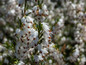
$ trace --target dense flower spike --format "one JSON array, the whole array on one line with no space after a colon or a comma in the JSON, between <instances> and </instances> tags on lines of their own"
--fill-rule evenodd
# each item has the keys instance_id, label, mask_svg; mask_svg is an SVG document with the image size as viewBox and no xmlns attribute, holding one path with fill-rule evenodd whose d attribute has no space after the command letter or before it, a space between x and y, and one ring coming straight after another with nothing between
<instances>
[{"instance_id":1,"label":"dense flower spike","mask_svg":"<svg viewBox=\"0 0 86 65\"><path fill-rule=\"evenodd\" d=\"M19 39L17 40L18 42L16 46L16 55L19 59L23 60L27 58L29 58L28 55L29 54L33 51L32 49L36 46L34 45L37 45L38 39L37 35L38 37L38 32L32 27L33 25L33 18L32 18L28 16L24 17L21 19L23 25L22 30L16 30L17 33L16 33ZM19 56L18 57L18 55L19 55ZM29 56L30 56L31 55L29 55Z\"/></svg>"},{"instance_id":2,"label":"dense flower spike","mask_svg":"<svg viewBox=\"0 0 86 65\"><path fill-rule=\"evenodd\" d=\"M61 58L56 58L53 56L58 56L57 55L59 56L59 53L57 53L53 46L55 46L51 41L51 33L52 33L48 25L49 24L44 22L46 17L48 16L48 13L47 6L45 5L42 6L42 10L39 6L39 5L36 6L34 6L31 11L32 16L28 15L29 16L23 16L21 20L22 24L23 25L21 30L19 29L16 30L16 34L18 38L17 41L16 50L16 54L15 54L17 58L23 61L29 58L30 60L33 54L34 60L36 63L37 63L41 61L45 61L43 60L47 58L50 56L52 56L54 57L54 60L59 59ZM37 29L32 26L37 25L38 25L38 30L35 30ZM57 61L59 64L62 63L57 60ZM36 23L36 25L34 21L38 21ZM35 17L34 19L32 18L33 17ZM39 27L40 25L40 29ZM55 55L54 53L55 51Z\"/></svg>"}]
</instances>

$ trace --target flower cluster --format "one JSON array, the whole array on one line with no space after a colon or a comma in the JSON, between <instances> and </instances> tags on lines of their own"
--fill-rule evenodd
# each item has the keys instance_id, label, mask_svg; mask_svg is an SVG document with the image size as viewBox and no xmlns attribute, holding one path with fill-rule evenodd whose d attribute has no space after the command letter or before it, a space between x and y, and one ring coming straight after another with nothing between
<instances>
[{"instance_id":1,"label":"flower cluster","mask_svg":"<svg viewBox=\"0 0 86 65\"><path fill-rule=\"evenodd\" d=\"M35 50L33 49L36 45L37 46L38 37L36 36L38 36L38 32L32 27L33 25L33 18L32 18L28 16L27 16L25 17L24 17L21 19L23 27L22 26L22 30L18 29L16 31L16 35L17 35L19 39L17 40L18 42L16 46L16 54L17 52L16 56L20 59L22 60L27 58L31 56L28 54L30 54Z\"/></svg>"},{"instance_id":2,"label":"flower cluster","mask_svg":"<svg viewBox=\"0 0 86 65\"><path fill-rule=\"evenodd\" d=\"M85 34L82 33L85 33L85 28L86 30L85 23L85 11L84 7L85 9L85 5L84 2L86 1L83 1L79 0L81 1L75 0L77 1L68 1L63 3L62 1L61 3L66 6L63 6L63 8L59 10L59 14L60 18L56 24L53 29L53 31L55 34L54 41L58 42L59 48L62 53L63 56L64 54L64 61L68 61L68 63L65 63L69 65L70 64L75 64L77 63L79 65L85 65L85 61L86 63L85 59L86 59L84 52L85 54L85 41L84 43L85 39L84 41L85 37ZM58 11L58 9L55 10ZM58 38L59 40L56 39ZM65 56L66 55L68 56Z\"/></svg>"},{"instance_id":3,"label":"flower cluster","mask_svg":"<svg viewBox=\"0 0 86 65\"><path fill-rule=\"evenodd\" d=\"M21 20L22 24L22 25L21 29L17 29L16 32L16 34L15 34L17 38L16 51L16 57L21 60L23 61L29 58L30 62L32 59L30 58L34 57L33 61L34 60L36 62L43 61L43 60L48 58L49 56L53 56L55 60L59 59L59 61L62 60L57 57L54 56L59 56L59 52L58 54L55 49L52 47L56 46L51 42L51 30L49 28L48 23L45 23L44 21L46 16L48 16L48 11L46 5L43 5L41 10L40 6L39 8L39 5L36 6L34 6L31 11L31 14L26 16L23 16ZM35 19L31 18L34 17L35 17ZM58 62L59 64L62 62ZM37 29L36 27L37 25ZM37 22L34 22L35 21Z\"/></svg>"},{"instance_id":4,"label":"flower cluster","mask_svg":"<svg viewBox=\"0 0 86 65\"><path fill-rule=\"evenodd\" d=\"M37 20L41 21L42 23L44 21L46 16L48 16L48 12L47 7L46 5L42 5L41 9L40 10L40 6L36 5L38 6L34 6L33 9L33 15L36 19Z\"/></svg>"}]
</instances>

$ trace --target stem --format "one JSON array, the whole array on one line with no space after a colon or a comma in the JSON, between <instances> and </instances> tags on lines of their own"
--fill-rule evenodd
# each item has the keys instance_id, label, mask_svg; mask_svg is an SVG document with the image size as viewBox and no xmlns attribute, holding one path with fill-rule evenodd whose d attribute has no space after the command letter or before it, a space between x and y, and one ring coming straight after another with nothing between
<instances>
[{"instance_id":1,"label":"stem","mask_svg":"<svg viewBox=\"0 0 86 65\"><path fill-rule=\"evenodd\" d=\"M38 3L40 10L42 7L43 0L38 0Z\"/></svg>"},{"instance_id":2,"label":"stem","mask_svg":"<svg viewBox=\"0 0 86 65\"><path fill-rule=\"evenodd\" d=\"M27 0L25 0L25 4L24 7L25 5L24 12L24 17L25 15L26 10L27 8Z\"/></svg>"},{"instance_id":3,"label":"stem","mask_svg":"<svg viewBox=\"0 0 86 65\"><path fill-rule=\"evenodd\" d=\"M41 23L39 20L38 25L38 37L40 40L40 33L41 29L40 31Z\"/></svg>"},{"instance_id":4,"label":"stem","mask_svg":"<svg viewBox=\"0 0 86 65\"><path fill-rule=\"evenodd\" d=\"M42 32L42 26L41 21L38 21L37 27L38 31L38 35L39 41L36 43L41 44L42 36L41 32L42 34L41 30ZM35 49L34 50L36 51L33 53L37 55L38 53L38 48L36 46ZM38 0L38 3L40 10L42 6L42 3L40 3L40 0ZM39 64L40 63L36 64L39 65Z\"/></svg>"}]
</instances>

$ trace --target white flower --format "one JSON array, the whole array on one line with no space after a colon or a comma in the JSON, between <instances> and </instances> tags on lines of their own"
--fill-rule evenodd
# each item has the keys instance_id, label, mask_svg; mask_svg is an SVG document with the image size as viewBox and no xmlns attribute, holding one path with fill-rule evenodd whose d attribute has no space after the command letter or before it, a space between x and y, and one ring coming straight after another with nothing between
<instances>
[{"instance_id":1,"label":"white flower","mask_svg":"<svg viewBox=\"0 0 86 65\"><path fill-rule=\"evenodd\" d=\"M29 8L26 12L26 14L31 13L32 13L32 10L30 9Z\"/></svg>"},{"instance_id":2,"label":"white flower","mask_svg":"<svg viewBox=\"0 0 86 65\"><path fill-rule=\"evenodd\" d=\"M42 48L40 44L38 44L38 49L40 52Z\"/></svg>"},{"instance_id":3,"label":"white flower","mask_svg":"<svg viewBox=\"0 0 86 65\"><path fill-rule=\"evenodd\" d=\"M20 29L16 29L16 34L20 33Z\"/></svg>"},{"instance_id":4,"label":"white flower","mask_svg":"<svg viewBox=\"0 0 86 65\"><path fill-rule=\"evenodd\" d=\"M15 10L13 9L8 12L9 15L13 15L14 17L15 13Z\"/></svg>"},{"instance_id":5,"label":"white flower","mask_svg":"<svg viewBox=\"0 0 86 65\"><path fill-rule=\"evenodd\" d=\"M65 41L66 39L67 38L63 37L62 36L61 41Z\"/></svg>"},{"instance_id":6,"label":"white flower","mask_svg":"<svg viewBox=\"0 0 86 65\"><path fill-rule=\"evenodd\" d=\"M1 44L0 46L0 52L5 49Z\"/></svg>"},{"instance_id":7,"label":"white flower","mask_svg":"<svg viewBox=\"0 0 86 65\"><path fill-rule=\"evenodd\" d=\"M3 59L3 56L0 56L0 63Z\"/></svg>"},{"instance_id":8,"label":"white flower","mask_svg":"<svg viewBox=\"0 0 86 65\"><path fill-rule=\"evenodd\" d=\"M43 12L40 8L39 11L40 16Z\"/></svg>"},{"instance_id":9,"label":"white flower","mask_svg":"<svg viewBox=\"0 0 86 65\"><path fill-rule=\"evenodd\" d=\"M79 50L80 49L76 48L74 53L73 54L74 57L78 57L79 55Z\"/></svg>"},{"instance_id":10,"label":"white flower","mask_svg":"<svg viewBox=\"0 0 86 65\"><path fill-rule=\"evenodd\" d=\"M9 61L6 57L4 60L4 63L8 64L9 62Z\"/></svg>"},{"instance_id":11,"label":"white flower","mask_svg":"<svg viewBox=\"0 0 86 65\"><path fill-rule=\"evenodd\" d=\"M38 9L38 6L34 6L33 8L33 12L34 11Z\"/></svg>"},{"instance_id":12,"label":"white flower","mask_svg":"<svg viewBox=\"0 0 86 65\"><path fill-rule=\"evenodd\" d=\"M26 64L22 61L19 61L18 65L24 65Z\"/></svg>"},{"instance_id":13,"label":"white flower","mask_svg":"<svg viewBox=\"0 0 86 65\"><path fill-rule=\"evenodd\" d=\"M47 6L45 5L43 5L42 8L43 10L47 10Z\"/></svg>"},{"instance_id":14,"label":"white flower","mask_svg":"<svg viewBox=\"0 0 86 65\"><path fill-rule=\"evenodd\" d=\"M82 24L80 23L79 22L77 26L80 28L82 28Z\"/></svg>"},{"instance_id":15,"label":"white flower","mask_svg":"<svg viewBox=\"0 0 86 65\"><path fill-rule=\"evenodd\" d=\"M82 56L80 64L83 65L84 65L86 61L86 57L84 56Z\"/></svg>"},{"instance_id":16,"label":"white flower","mask_svg":"<svg viewBox=\"0 0 86 65\"><path fill-rule=\"evenodd\" d=\"M51 43L49 46L49 51L52 52L56 49L53 48L54 45L55 47L54 43Z\"/></svg>"},{"instance_id":17,"label":"white flower","mask_svg":"<svg viewBox=\"0 0 86 65\"><path fill-rule=\"evenodd\" d=\"M47 54L48 53L47 49L48 50L47 48L43 48L42 51L43 54Z\"/></svg>"},{"instance_id":18,"label":"white flower","mask_svg":"<svg viewBox=\"0 0 86 65\"><path fill-rule=\"evenodd\" d=\"M39 62L39 59L37 55L34 55L34 58L35 62Z\"/></svg>"},{"instance_id":19,"label":"white flower","mask_svg":"<svg viewBox=\"0 0 86 65\"><path fill-rule=\"evenodd\" d=\"M38 60L43 60L41 53L38 57L40 59Z\"/></svg>"},{"instance_id":20,"label":"white flower","mask_svg":"<svg viewBox=\"0 0 86 65\"><path fill-rule=\"evenodd\" d=\"M8 54L7 53L3 53L3 57L5 58Z\"/></svg>"},{"instance_id":21,"label":"white flower","mask_svg":"<svg viewBox=\"0 0 86 65\"><path fill-rule=\"evenodd\" d=\"M29 23L33 23L33 21L34 19L29 16L26 17L26 22Z\"/></svg>"},{"instance_id":22,"label":"white flower","mask_svg":"<svg viewBox=\"0 0 86 65\"><path fill-rule=\"evenodd\" d=\"M60 18L58 24L61 28L64 24L63 18L62 17L61 20Z\"/></svg>"},{"instance_id":23,"label":"white flower","mask_svg":"<svg viewBox=\"0 0 86 65\"><path fill-rule=\"evenodd\" d=\"M18 0L19 5L22 5L25 1L26 0Z\"/></svg>"},{"instance_id":24,"label":"white flower","mask_svg":"<svg viewBox=\"0 0 86 65\"><path fill-rule=\"evenodd\" d=\"M33 11L36 15L38 8L38 6L34 6L33 9Z\"/></svg>"},{"instance_id":25,"label":"white flower","mask_svg":"<svg viewBox=\"0 0 86 65\"><path fill-rule=\"evenodd\" d=\"M43 22L42 25L43 23L43 29L45 32L49 31L49 26L47 25L48 24Z\"/></svg>"},{"instance_id":26,"label":"white flower","mask_svg":"<svg viewBox=\"0 0 86 65\"><path fill-rule=\"evenodd\" d=\"M50 58L49 63L52 63L52 60Z\"/></svg>"},{"instance_id":27,"label":"white flower","mask_svg":"<svg viewBox=\"0 0 86 65\"><path fill-rule=\"evenodd\" d=\"M71 5L73 8L74 10L76 8L76 4L71 4Z\"/></svg>"}]
</instances>

